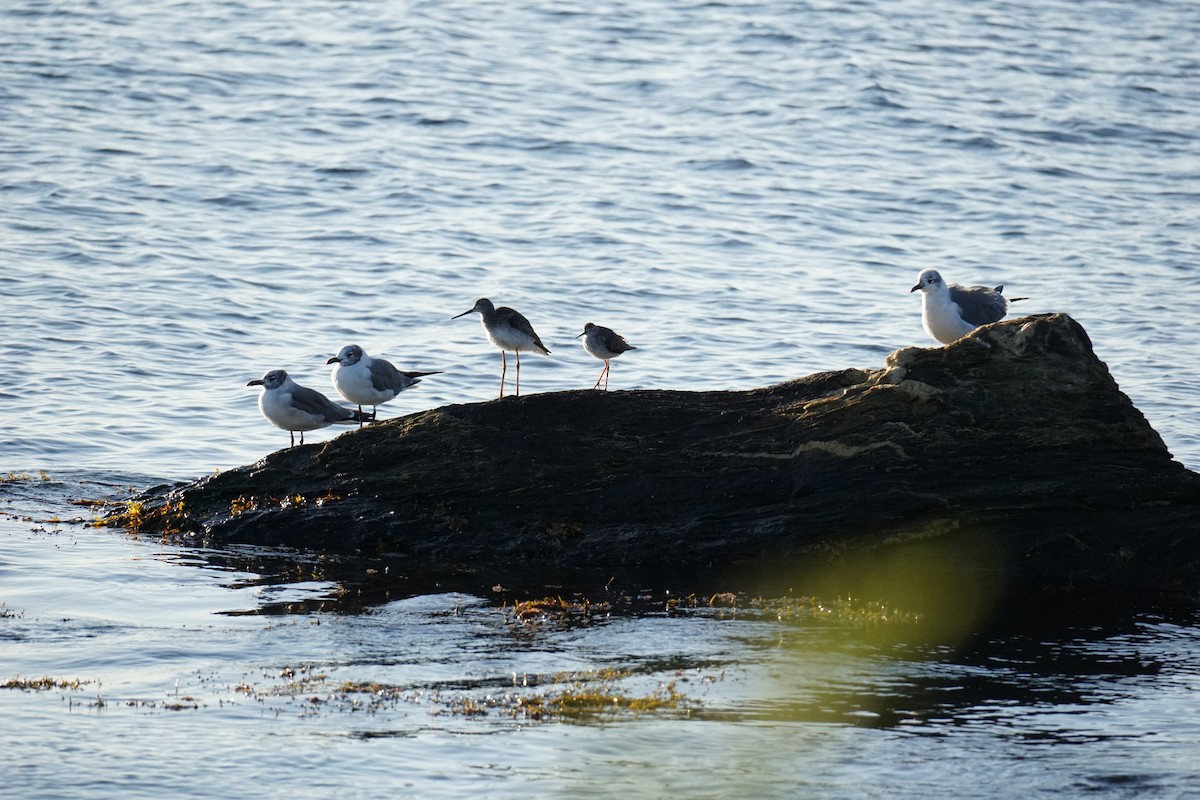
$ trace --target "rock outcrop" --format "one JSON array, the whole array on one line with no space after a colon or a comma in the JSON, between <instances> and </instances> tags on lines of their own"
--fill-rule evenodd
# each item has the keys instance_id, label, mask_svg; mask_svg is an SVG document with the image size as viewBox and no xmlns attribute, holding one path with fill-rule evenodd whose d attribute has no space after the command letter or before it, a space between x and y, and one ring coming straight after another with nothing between
<instances>
[{"instance_id":1,"label":"rock outcrop","mask_svg":"<svg viewBox=\"0 0 1200 800\"><path fill-rule=\"evenodd\" d=\"M109 522L190 533L211 544L252 543L366 555L399 554L419 564L518 565L550 575L582 568L608 569L628 565L717 570L845 558L847 554L932 541L982 542L1010 586L1137 588L1195 595L1200 577L1200 477L1173 460L1159 436L1119 389L1076 321L1056 313L992 324L945 348L897 350L881 370L828 372L753 391L571 391L448 406L355 430L324 444L281 450L257 463L174 487L162 487L143 497L133 520L128 511L113 514Z\"/></svg>"}]
</instances>

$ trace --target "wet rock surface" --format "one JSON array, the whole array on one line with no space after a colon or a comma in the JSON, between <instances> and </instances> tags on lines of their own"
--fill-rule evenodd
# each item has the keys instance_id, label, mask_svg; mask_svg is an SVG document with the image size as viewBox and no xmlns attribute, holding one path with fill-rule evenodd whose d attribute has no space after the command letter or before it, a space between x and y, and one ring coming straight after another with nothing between
<instances>
[{"instance_id":1,"label":"wet rock surface","mask_svg":"<svg viewBox=\"0 0 1200 800\"><path fill-rule=\"evenodd\" d=\"M629 567L718 572L793 563L834 563L858 553L932 542L957 542L946 568L982 568L1001 573L1007 586L1061 589L1112 586L1195 596L1200 576L1200 477L1173 460L1157 433L1116 385L1081 327L1064 314L1025 317L988 326L945 348L897 350L882 369L823 373L752 391L571 391L449 406L352 431L327 443L278 451L255 464L146 494L138 524L195 534L209 544L252 543L479 568L518 567L551 576L579 570ZM987 558L967 564L982 549Z\"/></svg>"}]
</instances>

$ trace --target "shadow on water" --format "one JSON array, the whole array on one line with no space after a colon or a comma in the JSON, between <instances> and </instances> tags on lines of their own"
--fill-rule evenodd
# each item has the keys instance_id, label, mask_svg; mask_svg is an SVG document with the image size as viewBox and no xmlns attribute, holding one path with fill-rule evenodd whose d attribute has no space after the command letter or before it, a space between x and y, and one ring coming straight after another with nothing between
<instances>
[{"instance_id":1,"label":"shadow on water","mask_svg":"<svg viewBox=\"0 0 1200 800\"><path fill-rule=\"evenodd\" d=\"M1038 596L1000 602L1000 574L966 558L962 548L979 553L968 537L947 550L925 543L827 569L799 568L800 580L731 578L659 571L613 575L578 573L559 577L558 583L514 569L416 568L397 560L336 558L249 549L193 553L206 564L242 575L229 588L318 585L312 595L260 604L228 615L363 614L399 600L453 592L482 599L482 613L501 613L514 639L537 651L560 638L623 624L645 627L647 637L668 621L727 632L734 642L716 654L680 642L689 635L675 626L661 641L662 652L632 658L615 655L609 666L626 676L697 676L701 682L728 668L745 671L753 688L749 696L698 702L688 708L690 718L728 721L830 723L940 735L949 727L997 726L1024 742L1086 742L1121 735L1111 730L1046 723L1035 717L1052 709L1081 709L1114 703L1165 668L1154 635L1156 624L1175 621L1194 626L1194 609L1145 609L1062 596ZM474 698L492 698L512 684L507 676L457 680L433 688L460 693L451 713L484 714ZM563 678L543 675L529 678L526 691L542 691ZM615 692L613 680L604 680L604 691Z\"/></svg>"},{"instance_id":2,"label":"shadow on water","mask_svg":"<svg viewBox=\"0 0 1200 800\"><path fill-rule=\"evenodd\" d=\"M807 563L698 570L577 571L547 576L515 565L425 566L398 557L369 559L253 547L191 548L165 542L154 558L180 566L206 569L236 598L254 598L250 606L215 612L227 617L328 615L385 618L415 598L459 596L467 605L428 623L445 631L444 648L468 647L508 660L522 653L584 648L600 669L620 671L592 681L611 692L618 683L656 677L691 692L731 668L742 675L747 688L710 690L703 701L687 705L688 717L726 721L819 722L943 735L951 728L987 725L1026 741L1095 741L1114 732L1038 719L1049 709L1077 709L1113 703L1165 670L1190 669L1196 656L1162 645L1161 632L1194 639L1196 609L1129 603L1129 598L1015 592L1005 584L1005 555L981 532L909 541L864 555L826 554ZM52 513L79 496L121 496L129 482L116 476L100 481L86 479L10 481L0 485L7 515L33 523L83 521ZM514 681L507 668L498 675L471 671L422 688L460 693L450 713L484 714L481 702ZM341 664L375 676L353 685L388 686L374 656ZM581 681L534 674L519 690L529 694L557 681L577 688ZM136 534L86 528L94 536L138 538ZM463 641L462 615L481 625ZM556 698L585 696L576 688L567 688Z\"/></svg>"}]
</instances>

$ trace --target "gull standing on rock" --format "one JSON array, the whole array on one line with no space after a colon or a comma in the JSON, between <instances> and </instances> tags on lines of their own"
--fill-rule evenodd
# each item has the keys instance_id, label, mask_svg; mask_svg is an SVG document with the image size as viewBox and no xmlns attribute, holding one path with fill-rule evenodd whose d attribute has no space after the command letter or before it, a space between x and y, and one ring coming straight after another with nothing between
<instances>
[{"instance_id":1,"label":"gull standing on rock","mask_svg":"<svg viewBox=\"0 0 1200 800\"><path fill-rule=\"evenodd\" d=\"M980 326L1000 321L1006 314L1009 303L1027 298L1008 299L1002 296L1003 285L990 288L980 286L966 287L956 284L946 284L939 272L932 269L925 269L919 274L917 283L909 292L922 291L922 314L924 328L932 337L943 344L949 344L961 338Z\"/></svg>"},{"instance_id":2,"label":"gull standing on rock","mask_svg":"<svg viewBox=\"0 0 1200 800\"><path fill-rule=\"evenodd\" d=\"M335 423L348 423L368 421L374 417L334 403L318 391L296 384L283 369L267 371L263 378L249 381L246 386L262 386L258 406L266 419L280 429L288 430L291 437L291 445L295 447L295 432L300 432L300 445L304 444L303 432L326 427Z\"/></svg>"},{"instance_id":3,"label":"gull standing on rock","mask_svg":"<svg viewBox=\"0 0 1200 800\"><path fill-rule=\"evenodd\" d=\"M479 312L483 326L490 342L502 351L502 377L500 389L500 398L504 397L504 388L507 365L506 358L506 351L513 351L516 355L517 370L515 395L519 396L520 352L525 351L539 352L547 356L551 352L545 347L527 319L514 309L507 307L496 308L488 298L479 298L472 308L451 318L456 319L472 312Z\"/></svg>"},{"instance_id":4,"label":"gull standing on rock","mask_svg":"<svg viewBox=\"0 0 1200 800\"><path fill-rule=\"evenodd\" d=\"M604 390L607 391L610 368L610 359L614 358L627 351L637 349L635 346L629 345L623 337L607 327L596 325L591 322L587 322L582 333L578 334L575 338L584 337L583 344L584 349L590 354L604 362L604 366L593 389L599 388L601 378L604 380Z\"/></svg>"},{"instance_id":5,"label":"gull standing on rock","mask_svg":"<svg viewBox=\"0 0 1200 800\"><path fill-rule=\"evenodd\" d=\"M332 384L345 399L358 405L358 410L361 416L363 405L371 405L373 416L377 406L393 399L400 393L420 382L420 377L442 373L440 371L422 372L407 372L399 370L389 361L367 355L361 347L352 344L343 347L337 354L325 363L334 365L331 376Z\"/></svg>"}]
</instances>

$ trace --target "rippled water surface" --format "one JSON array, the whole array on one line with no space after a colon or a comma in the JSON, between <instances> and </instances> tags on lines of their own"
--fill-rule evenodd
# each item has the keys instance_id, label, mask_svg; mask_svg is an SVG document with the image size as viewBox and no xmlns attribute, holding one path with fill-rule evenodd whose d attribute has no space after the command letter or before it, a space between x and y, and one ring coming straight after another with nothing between
<instances>
[{"instance_id":1,"label":"rippled water surface","mask_svg":"<svg viewBox=\"0 0 1200 800\"><path fill-rule=\"evenodd\" d=\"M237 467L287 443L260 415L247 381L274 367L330 393L326 359L351 341L408 369L444 371L388 405L385 416L495 396L500 365L474 317L450 320L482 295L525 312L553 354L523 359L524 392L590 387L601 367L571 339L589 320L614 327L640 348L612 363L613 388L749 388L832 368L879 366L890 350L928 342L910 286L924 266L962 283L1005 284L1023 313L1066 311L1084 324L1100 356L1182 463L1200 467L1198 303L1200 239L1200 12L1186 2L613 2L10 2L0 10L0 471L30 476L0 483L0 679L50 675L79 685L0 692L2 785L24 797L228 796L246 787L287 796L877 796L1184 795L1197 792L1196 620L1141 611L1007 630L992 623L964 640L744 609L668 608L668 587L614 587L610 613L521 623L483 574L458 583L318 560L301 569L272 553L191 551L48 521L88 513L64 501ZM502 706L524 692L560 693L579 683L637 699L681 695L665 711L535 719Z\"/></svg>"},{"instance_id":2,"label":"rippled water surface","mask_svg":"<svg viewBox=\"0 0 1200 800\"><path fill-rule=\"evenodd\" d=\"M439 586L420 575L368 573L362 566L312 558L301 565L263 550L198 551L27 517L59 491L97 492L99 484L51 481L8 486L0 565L0 706L6 723L0 765L8 795L25 798L281 796L285 797L870 797L1189 796L1200 791L1195 759L1200 734L1200 627L1194 613L1083 608L1046 616L1035 607L970 628L939 627L937 610L920 620L886 607L786 598L768 601L680 596L662 588L598 591L590 607L517 614L511 592L476 575Z\"/></svg>"}]
</instances>

